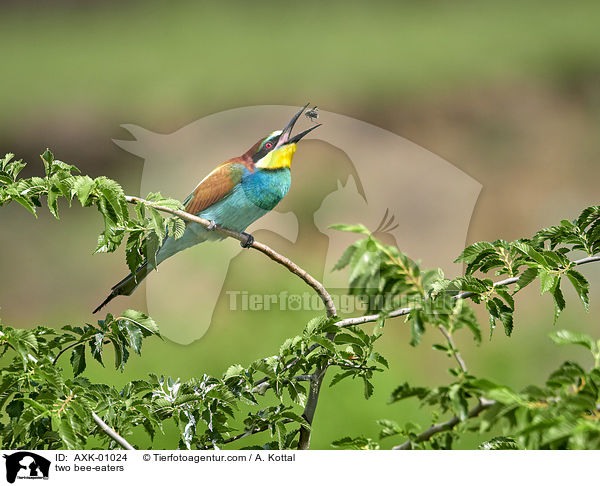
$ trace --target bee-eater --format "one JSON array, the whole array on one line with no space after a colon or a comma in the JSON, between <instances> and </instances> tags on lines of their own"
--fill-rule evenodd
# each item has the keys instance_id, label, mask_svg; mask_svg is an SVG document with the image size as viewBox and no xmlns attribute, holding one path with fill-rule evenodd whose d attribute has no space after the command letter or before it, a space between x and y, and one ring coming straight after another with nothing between
<instances>
[{"instance_id":1,"label":"bee-eater","mask_svg":"<svg viewBox=\"0 0 600 486\"><path fill-rule=\"evenodd\" d=\"M274 208L288 192L291 184L291 162L296 150L298 141L320 125L316 125L292 137L291 132L297 120L308 106L308 104L294 115L284 130L278 130L261 139L242 155L231 159L219 165L201 181L183 203L186 212L202 217L217 225L242 233L251 224ZM178 240L166 235L156 255L156 265L183 250L206 241L223 239L223 236L197 223L187 222L184 234ZM113 286L110 295L92 312L96 313L118 295L131 295L140 283L154 268L147 260L138 269ZM247 235L245 247L250 246L254 240L251 235Z\"/></svg>"}]
</instances>

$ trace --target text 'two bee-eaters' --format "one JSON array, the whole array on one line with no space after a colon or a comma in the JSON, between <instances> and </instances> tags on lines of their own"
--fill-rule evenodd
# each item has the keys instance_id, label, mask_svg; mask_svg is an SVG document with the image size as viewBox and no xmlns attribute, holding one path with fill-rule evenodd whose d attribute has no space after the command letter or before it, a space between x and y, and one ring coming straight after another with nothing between
<instances>
[{"instance_id":1,"label":"text 'two bee-eaters'","mask_svg":"<svg viewBox=\"0 0 600 486\"><path fill-rule=\"evenodd\" d=\"M199 216L225 228L243 233L248 226L273 209L289 191L291 180L290 166L299 140L320 125L316 125L292 137L291 132L297 120L309 104L294 115L284 130L277 130L260 140L241 156L233 158L219 165L203 179L183 203L186 212ZM166 236L156 255L156 265L185 249L206 241L222 239L222 235L214 232L197 223L187 222L184 234L178 239ZM146 261L139 268L112 287L110 295L93 311L96 313L118 295L131 295L140 283L154 268ZM249 234L247 246L253 243L253 238Z\"/></svg>"}]
</instances>

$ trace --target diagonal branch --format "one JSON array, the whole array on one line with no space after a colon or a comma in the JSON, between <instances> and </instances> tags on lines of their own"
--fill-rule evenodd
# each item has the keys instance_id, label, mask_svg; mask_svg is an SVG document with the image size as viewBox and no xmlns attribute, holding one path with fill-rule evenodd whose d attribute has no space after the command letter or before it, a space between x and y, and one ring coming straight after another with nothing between
<instances>
[{"instance_id":1,"label":"diagonal branch","mask_svg":"<svg viewBox=\"0 0 600 486\"><path fill-rule=\"evenodd\" d=\"M418 435L414 441L409 440L392 448L394 450L408 450L412 449L412 444L424 442L428 440L436 434L450 430L456 426L460 421L459 416L455 416L443 423L434 425L422 433ZM477 417L480 413L496 404L496 402L494 401L481 398L477 406L470 410L467 415L467 419L473 418Z\"/></svg>"},{"instance_id":2,"label":"diagonal branch","mask_svg":"<svg viewBox=\"0 0 600 486\"><path fill-rule=\"evenodd\" d=\"M141 204L178 217L186 221L196 223L206 228L228 237L236 239L242 243L259 251L267 256L274 261L285 267L291 272L299 277L317 293L325 305L328 317L335 317L337 313L335 306L331 297L323 285L306 271L290 260L263 243L251 240L247 234L237 232L214 224L213 222L201 217L182 211L155 204L142 198L131 196L125 196L128 203L135 204Z\"/></svg>"},{"instance_id":3,"label":"diagonal branch","mask_svg":"<svg viewBox=\"0 0 600 486\"><path fill-rule=\"evenodd\" d=\"M127 440L122 437L115 431L106 424L96 413L92 411L92 415L93 419L103 432L111 438L125 449L130 450L135 450L135 448L129 444Z\"/></svg>"},{"instance_id":4,"label":"diagonal branch","mask_svg":"<svg viewBox=\"0 0 600 486\"><path fill-rule=\"evenodd\" d=\"M270 428L268 424L257 428L252 429L238 435L229 438L223 441L223 444L228 444L238 440L266 431ZM286 424L294 421L290 419L284 419L280 423Z\"/></svg>"},{"instance_id":5,"label":"diagonal branch","mask_svg":"<svg viewBox=\"0 0 600 486\"><path fill-rule=\"evenodd\" d=\"M453 355L460 367L463 373L467 373L467 369L466 364L463 359L460 353L456 347L452 336L441 323L438 327L441 332L444 336L448 343L451 351Z\"/></svg>"}]
</instances>

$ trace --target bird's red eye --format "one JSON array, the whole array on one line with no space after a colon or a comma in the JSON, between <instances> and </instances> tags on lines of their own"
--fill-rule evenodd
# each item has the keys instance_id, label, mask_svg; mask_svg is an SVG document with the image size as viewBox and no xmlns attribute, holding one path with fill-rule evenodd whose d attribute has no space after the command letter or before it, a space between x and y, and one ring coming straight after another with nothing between
<instances>
[{"instance_id":1,"label":"bird's red eye","mask_svg":"<svg viewBox=\"0 0 600 486\"><path fill-rule=\"evenodd\" d=\"M271 142L267 142L265 145L265 148L268 149L272 148L273 144Z\"/></svg>"}]
</instances>

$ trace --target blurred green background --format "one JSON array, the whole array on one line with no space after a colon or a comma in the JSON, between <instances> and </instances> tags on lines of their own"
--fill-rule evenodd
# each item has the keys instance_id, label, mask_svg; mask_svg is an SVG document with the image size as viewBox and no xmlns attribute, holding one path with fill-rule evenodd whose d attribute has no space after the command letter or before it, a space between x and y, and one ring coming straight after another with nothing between
<instances>
[{"instance_id":1,"label":"blurred green background","mask_svg":"<svg viewBox=\"0 0 600 486\"><path fill-rule=\"evenodd\" d=\"M49 146L60 159L77 164L89 175L106 175L120 181L129 193L138 192L144 162L113 145L112 138L128 138L119 125L130 122L166 134L208 114L242 106L261 104L303 105L308 99L326 111L341 113L388 129L443 157L484 185L465 243L486 239L515 239L564 218L573 219L583 207L598 202L600 139L600 4L596 1L504 1L300 2L210 2L22 1L1 4L0 153L11 152L31 163L27 174L39 173L38 155ZM0 292L0 315L5 325L27 327L42 323L56 326L90 321L89 311L126 269L122 255L91 255L101 223L93 211L62 208L62 221L56 222L42 212L38 221L20 207L6 207L0 213L0 267L4 277ZM430 346L441 339L431 330L419 347L410 348L407 328L398 320L390 322L378 348L391 362L391 371L377 376L375 394L368 402L363 399L361 383L345 382L330 390L327 379L314 423L313 448L328 448L332 440L348 435L377 437L379 418L430 424L431 414L409 402L388 407L385 401L394 387L404 382L433 385L448 382L450 361ZM254 359L275 354L286 337L299 332L313 313L256 313L230 312L225 295L219 301L210 330L200 341L188 346L155 340L146 344L141 358L133 357L124 375L92 364L92 378L118 384L153 373L189 378L203 373L220 374L232 363L248 364ZM553 329L551 298L539 298L531 287L520 296L514 335L509 339L499 330L478 348L467 334L457 341L471 372L517 387L540 382L565 358L591 363L575 349L555 347L546 336ZM235 259L227 278L230 285L267 293L305 290L289 274L268 264L261 255L246 252ZM592 282L590 314L585 314L568 288L568 307L557 325L600 337L598 326L600 269L590 266L581 270ZM310 237L293 247L273 233L257 235L314 272L319 272ZM319 166L295 167L295 196L310 208L310 184L319 180ZM146 308L142 289L129 299L120 299L113 309ZM460 444L467 449L490 437L467 436ZM168 434L155 447L176 448L176 439Z\"/></svg>"}]
</instances>

